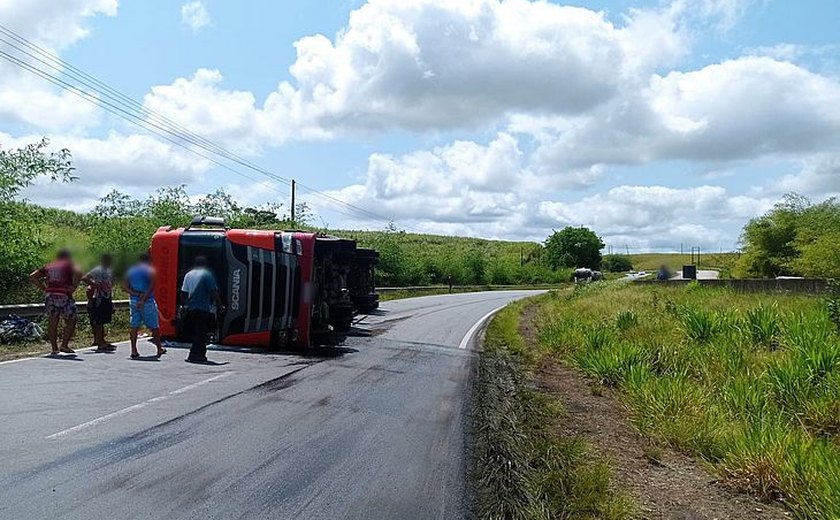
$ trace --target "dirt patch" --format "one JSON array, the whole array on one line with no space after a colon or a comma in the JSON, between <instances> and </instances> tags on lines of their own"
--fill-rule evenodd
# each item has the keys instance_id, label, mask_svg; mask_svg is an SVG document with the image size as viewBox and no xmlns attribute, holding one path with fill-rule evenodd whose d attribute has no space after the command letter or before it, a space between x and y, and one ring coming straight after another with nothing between
<instances>
[{"instance_id":1,"label":"dirt patch","mask_svg":"<svg viewBox=\"0 0 840 520\"><path fill-rule=\"evenodd\" d=\"M648 519L710 520L765 519L790 519L790 514L779 503L765 503L727 487L715 476L704 469L699 462L665 447L655 446L638 434L631 423L629 413L615 392L595 384L577 371L552 359L546 359L539 367L535 375L541 388L560 399L566 409L566 418L559 427L562 436L583 438L602 456L611 461L616 485L631 494L637 502L642 517ZM537 329L534 321L537 305L529 305L524 309L520 325L520 331L527 345L537 342Z\"/></svg>"}]
</instances>

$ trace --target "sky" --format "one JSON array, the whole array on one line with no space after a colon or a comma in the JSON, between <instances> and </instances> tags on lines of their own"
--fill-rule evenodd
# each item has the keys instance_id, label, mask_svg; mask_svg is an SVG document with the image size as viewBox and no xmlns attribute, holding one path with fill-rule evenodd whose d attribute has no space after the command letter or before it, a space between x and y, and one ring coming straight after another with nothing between
<instances>
[{"instance_id":1,"label":"sky","mask_svg":"<svg viewBox=\"0 0 840 520\"><path fill-rule=\"evenodd\" d=\"M16 148L46 135L53 146L72 152L78 181L61 186L42 179L24 193L31 202L88 212L100 197L115 189L142 199L160 187L183 185L195 199L221 188L248 207L288 201L289 189L279 176L323 193L300 189L297 197L311 206L317 224L340 229L382 229L390 222L404 230L518 240L539 240L567 225L592 227L615 251L672 251L697 246L706 251L736 250L744 222L765 212L790 191L820 201L840 194L840 3L835 0L571 0L554 2L519 0L245 0L0 0L1 24L161 115L272 173L273 177L199 153L175 145L0 58L0 149ZM35 66L0 37L0 49Z\"/></svg>"}]
</instances>

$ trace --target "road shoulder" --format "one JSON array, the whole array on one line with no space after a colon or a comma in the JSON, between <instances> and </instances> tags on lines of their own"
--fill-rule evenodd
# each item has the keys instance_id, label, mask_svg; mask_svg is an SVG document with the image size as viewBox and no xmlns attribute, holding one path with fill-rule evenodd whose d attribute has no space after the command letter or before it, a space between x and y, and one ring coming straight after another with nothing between
<instances>
[{"instance_id":1,"label":"road shoulder","mask_svg":"<svg viewBox=\"0 0 840 520\"><path fill-rule=\"evenodd\" d=\"M776 504L767 504L727 487L705 469L695 460L645 438L636 431L631 422L630 413L615 391L600 385L551 356L544 356L534 375L538 387L560 401L564 410L563 419L558 426L558 436L582 439L602 457L610 461L613 471L614 485L629 492L637 504L642 517L648 519L775 519L788 518L784 510ZM526 345L533 349L538 349L536 317L539 305L526 306L523 312L519 330Z\"/></svg>"}]
</instances>

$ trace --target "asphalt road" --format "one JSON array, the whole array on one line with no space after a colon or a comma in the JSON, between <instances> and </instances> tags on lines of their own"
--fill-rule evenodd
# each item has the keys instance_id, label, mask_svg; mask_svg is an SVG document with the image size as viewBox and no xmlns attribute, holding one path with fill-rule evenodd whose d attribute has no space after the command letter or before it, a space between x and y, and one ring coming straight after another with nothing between
<instances>
[{"instance_id":1,"label":"asphalt road","mask_svg":"<svg viewBox=\"0 0 840 520\"><path fill-rule=\"evenodd\" d=\"M509 291L425 297L384 303L381 310L359 321L359 332L334 348L324 348L311 355L273 354L213 349L209 354L217 366L198 366L184 363L185 351L173 348L161 359L129 360L126 345L115 354L80 353L75 359L39 358L0 364L0 518L17 519L208 519L292 519L412 519L469 517L465 451L465 428L477 323L505 303L540 291ZM151 355L155 348L145 343L140 352Z\"/></svg>"}]
</instances>

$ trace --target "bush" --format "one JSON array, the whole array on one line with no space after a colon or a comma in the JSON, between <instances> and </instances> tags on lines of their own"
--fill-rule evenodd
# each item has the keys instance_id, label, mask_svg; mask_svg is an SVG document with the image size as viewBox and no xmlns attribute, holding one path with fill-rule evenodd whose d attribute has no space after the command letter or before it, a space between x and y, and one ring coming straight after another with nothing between
<instances>
[{"instance_id":1,"label":"bush","mask_svg":"<svg viewBox=\"0 0 840 520\"><path fill-rule=\"evenodd\" d=\"M632 263L629 257L625 255L613 254L615 255L607 255L603 257L602 264L603 270L616 273L632 271L633 267Z\"/></svg>"}]
</instances>

